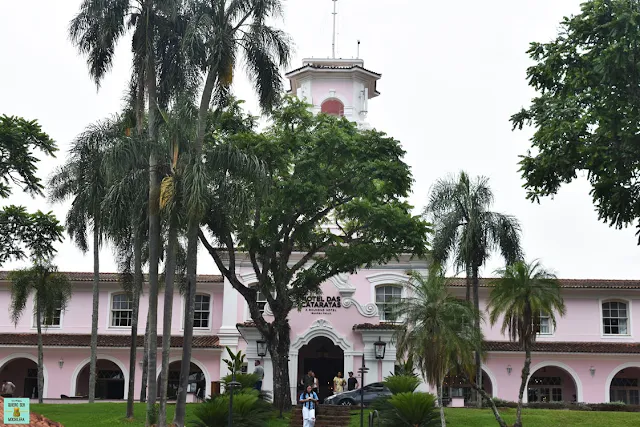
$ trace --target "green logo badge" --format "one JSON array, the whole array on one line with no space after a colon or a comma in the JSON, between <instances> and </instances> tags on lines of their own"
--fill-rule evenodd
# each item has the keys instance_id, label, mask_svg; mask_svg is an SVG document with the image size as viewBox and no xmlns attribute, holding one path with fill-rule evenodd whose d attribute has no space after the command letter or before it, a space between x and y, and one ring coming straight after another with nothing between
<instances>
[{"instance_id":1,"label":"green logo badge","mask_svg":"<svg viewBox=\"0 0 640 427\"><path fill-rule=\"evenodd\" d=\"M30 424L30 419L29 398L4 398L4 424L11 425Z\"/></svg>"}]
</instances>

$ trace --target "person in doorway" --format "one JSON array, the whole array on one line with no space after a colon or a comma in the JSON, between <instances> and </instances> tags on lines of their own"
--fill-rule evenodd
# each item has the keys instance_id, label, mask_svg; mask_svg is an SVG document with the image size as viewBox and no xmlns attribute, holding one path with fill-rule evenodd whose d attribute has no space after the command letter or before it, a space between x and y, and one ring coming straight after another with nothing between
<instances>
[{"instance_id":1,"label":"person in doorway","mask_svg":"<svg viewBox=\"0 0 640 427\"><path fill-rule=\"evenodd\" d=\"M3 382L1 390L1 396L4 397L12 397L16 387L12 382L5 379Z\"/></svg>"},{"instance_id":2,"label":"person in doorway","mask_svg":"<svg viewBox=\"0 0 640 427\"><path fill-rule=\"evenodd\" d=\"M350 372L348 373L349 377L347 380L347 385L348 391L351 391L357 389L359 385L357 380L354 376L353 372Z\"/></svg>"},{"instance_id":3,"label":"person in doorway","mask_svg":"<svg viewBox=\"0 0 640 427\"><path fill-rule=\"evenodd\" d=\"M312 389L317 395L319 392L319 381L314 371L310 371L312 377L313 377Z\"/></svg>"},{"instance_id":4,"label":"person in doorway","mask_svg":"<svg viewBox=\"0 0 640 427\"><path fill-rule=\"evenodd\" d=\"M343 392L344 386L346 385L346 381L345 380L342 376L342 372L338 372L336 377L334 377L333 382L333 388L334 394L340 393Z\"/></svg>"},{"instance_id":5,"label":"person in doorway","mask_svg":"<svg viewBox=\"0 0 640 427\"><path fill-rule=\"evenodd\" d=\"M253 373L258 377L255 387L256 390L261 391L263 381L264 377L264 369L261 365L261 364L260 360L256 360L255 363L255 368Z\"/></svg>"},{"instance_id":6,"label":"person in doorway","mask_svg":"<svg viewBox=\"0 0 640 427\"><path fill-rule=\"evenodd\" d=\"M314 377L313 372L314 371L310 370L308 372L303 378L300 383L301 383L302 387L302 391L304 392L309 385L313 388L314 382Z\"/></svg>"},{"instance_id":7,"label":"person in doorway","mask_svg":"<svg viewBox=\"0 0 640 427\"><path fill-rule=\"evenodd\" d=\"M311 386L309 385L301 395L299 401L302 405L303 427L314 427L315 423L315 414L316 408L318 401L318 395L313 391Z\"/></svg>"}]
</instances>

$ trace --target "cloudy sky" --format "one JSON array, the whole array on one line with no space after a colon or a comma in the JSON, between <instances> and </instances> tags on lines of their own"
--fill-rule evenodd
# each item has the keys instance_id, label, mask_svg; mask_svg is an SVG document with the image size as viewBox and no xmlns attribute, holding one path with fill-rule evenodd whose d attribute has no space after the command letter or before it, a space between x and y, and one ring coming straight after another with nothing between
<instances>
[{"instance_id":1,"label":"cloudy sky","mask_svg":"<svg viewBox=\"0 0 640 427\"><path fill-rule=\"evenodd\" d=\"M517 216L523 225L524 248L528 259L538 258L563 278L637 278L638 252L633 229L615 230L598 221L588 194L589 186L584 178L562 189L558 196L535 205L526 200L518 170L518 155L526 152L531 131L511 132L509 116L528 103L534 94L525 83L525 70L531 64L525 52L530 41L547 41L555 36L561 17L579 12L579 0L494 0L486 2L471 0L445 1L393 0L339 0L337 57L355 57L357 40L361 40L360 56L365 62L365 67L383 75L377 86L382 95L369 103L369 123L401 141L407 153L406 160L412 167L415 180L411 201L418 211L424 206L431 185L437 178L462 170L488 176L496 197L495 210ZM80 0L3 0L0 18L1 61L0 76L0 113L38 119L44 130L57 141L61 150L57 158L41 161L39 175L44 178L64 159L70 142L87 124L118 112L130 70L129 38L123 40L117 50L114 65L98 92L88 75L85 59L79 56L67 37L67 25L79 8ZM325 57L331 54L331 0L285 0L285 18L278 24L293 37L296 51L290 68L298 68L303 57ZM56 263L65 271L92 271L92 259L67 240L60 246ZM66 205L51 205L44 199L32 199L18 191L5 203L24 204L30 209L53 210L60 219L66 215ZM235 82L235 92L254 113L258 112L250 84L244 77ZM110 248L103 249L101 271L116 271ZM200 256L199 273L215 272L213 264L204 253ZM501 265L499 259L491 260L484 271L488 274ZM9 263L2 268L14 268L25 263Z\"/></svg>"}]
</instances>

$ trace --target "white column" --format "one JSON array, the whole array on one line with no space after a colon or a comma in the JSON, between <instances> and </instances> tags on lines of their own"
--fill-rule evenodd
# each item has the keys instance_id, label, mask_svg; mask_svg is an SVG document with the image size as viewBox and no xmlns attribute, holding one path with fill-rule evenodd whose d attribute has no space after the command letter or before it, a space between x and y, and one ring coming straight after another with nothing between
<instances>
[{"instance_id":1,"label":"white column","mask_svg":"<svg viewBox=\"0 0 640 427\"><path fill-rule=\"evenodd\" d=\"M355 375L357 374L357 369L354 369L354 355L352 354L345 354L344 357L344 373L345 377L348 377L347 373L350 372L354 372L354 376Z\"/></svg>"},{"instance_id":2,"label":"white column","mask_svg":"<svg viewBox=\"0 0 640 427\"><path fill-rule=\"evenodd\" d=\"M298 363L298 351L289 354L289 381L291 393L292 404L296 405L298 396L297 393L297 385Z\"/></svg>"},{"instance_id":3,"label":"white column","mask_svg":"<svg viewBox=\"0 0 640 427\"><path fill-rule=\"evenodd\" d=\"M224 280L223 303L223 310L222 323L219 334L231 334L237 336L239 335L235 325L239 322L237 310L238 306L238 292L233 287L226 277Z\"/></svg>"}]
</instances>

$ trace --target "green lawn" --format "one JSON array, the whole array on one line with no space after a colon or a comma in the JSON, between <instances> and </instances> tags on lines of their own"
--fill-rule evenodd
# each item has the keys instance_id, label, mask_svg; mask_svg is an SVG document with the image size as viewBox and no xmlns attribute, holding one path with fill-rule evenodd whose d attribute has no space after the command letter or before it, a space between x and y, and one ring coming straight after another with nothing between
<instances>
[{"instance_id":1,"label":"green lawn","mask_svg":"<svg viewBox=\"0 0 640 427\"><path fill-rule=\"evenodd\" d=\"M131 421L124 418L126 411L126 403L96 403L94 404L31 404L31 411L42 415L54 421L60 422L66 427L104 427L119 426L140 427L144 426L146 403L135 403L135 419ZM275 417L269 421L268 427L289 427L289 419L277 419ZM168 415L169 421L173 419L175 405L168 405ZM187 420L192 419L192 410L195 404L187 404Z\"/></svg>"},{"instance_id":2,"label":"green lawn","mask_svg":"<svg viewBox=\"0 0 640 427\"><path fill-rule=\"evenodd\" d=\"M572 426L603 427L616 426L614 427L640 426L640 413L622 412L603 412L535 409L524 409L523 414L523 422L526 427L565 427ZM448 426L453 427L497 427L498 425L491 411L485 410L458 408L446 408L445 412ZM515 419L515 409L503 409L499 411L507 423L513 423ZM360 413L354 412L352 416L351 427L360 427ZM368 411L365 410L365 426L367 426L368 416Z\"/></svg>"},{"instance_id":3,"label":"green lawn","mask_svg":"<svg viewBox=\"0 0 640 427\"><path fill-rule=\"evenodd\" d=\"M132 421L124 420L126 404L122 403L97 403L92 405L86 404L55 404L31 405L31 411L41 414L50 419L61 423L66 427L104 427L119 426L140 427L144 426L145 404L136 404L135 409L136 418ZM523 420L526 427L558 427L581 426L593 427L606 426L625 427L640 426L640 413L580 411L531 409L525 409ZM458 408L454 409L445 409L449 427L495 427L497 424L490 410L482 410ZM278 419L274 417L269 423L267 427L289 427L288 417L284 419ZM502 409L501 413L508 423L513 423L515 419L515 409ZM351 427L358 427L360 423L359 412L355 411L352 414ZM169 419L173 419L174 405L169 405ZM188 420L194 405L190 403L187 407ZM365 410L365 427L367 424L369 410Z\"/></svg>"}]
</instances>

